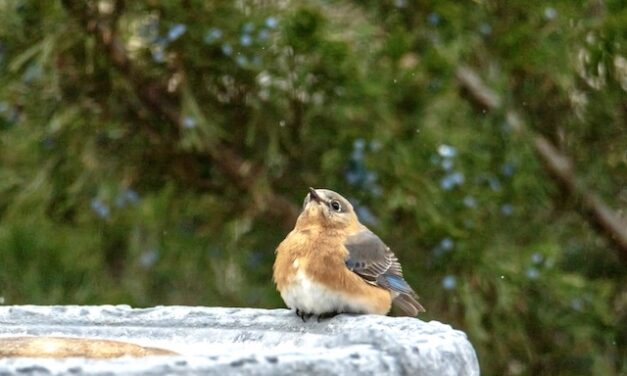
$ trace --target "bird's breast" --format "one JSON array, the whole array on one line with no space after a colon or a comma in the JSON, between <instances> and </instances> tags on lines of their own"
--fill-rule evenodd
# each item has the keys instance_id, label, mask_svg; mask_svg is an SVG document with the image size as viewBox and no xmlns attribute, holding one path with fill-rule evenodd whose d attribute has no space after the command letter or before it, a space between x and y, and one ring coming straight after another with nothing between
<instances>
[{"instance_id":1,"label":"bird's breast","mask_svg":"<svg viewBox=\"0 0 627 376\"><path fill-rule=\"evenodd\" d=\"M306 313L311 313L317 315L336 312L386 314L389 309L389 302L384 301L381 305L381 299L375 296L368 296L352 295L332 288L311 278L302 270L297 270L290 281L280 292L283 299L287 306L293 309L297 309Z\"/></svg>"},{"instance_id":2,"label":"bird's breast","mask_svg":"<svg viewBox=\"0 0 627 376\"><path fill-rule=\"evenodd\" d=\"M278 288L281 290L283 285L293 278L297 271L307 268L315 274L321 267L333 265L340 267L344 265L344 261L346 257L346 250L338 237L325 235L324 232L318 229L309 229L305 230L295 230L290 233L278 247L276 253L276 258L274 266L274 278Z\"/></svg>"}]
</instances>

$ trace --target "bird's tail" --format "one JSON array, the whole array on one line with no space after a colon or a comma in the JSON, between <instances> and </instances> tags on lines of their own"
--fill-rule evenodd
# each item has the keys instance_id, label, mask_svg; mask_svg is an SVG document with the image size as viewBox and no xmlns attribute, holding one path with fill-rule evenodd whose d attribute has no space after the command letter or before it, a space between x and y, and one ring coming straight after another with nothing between
<instances>
[{"instance_id":1,"label":"bird's tail","mask_svg":"<svg viewBox=\"0 0 627 376\"><path fill-rule=\"evenodd\" d=\"M411 294L401 293L393 299L392 303L393 309L392 311L394 315L401 316L406 316L415 317L420 313L426 311L423 307L417 300L417 296L412 296Z\"/></svg>"}]
</instances>

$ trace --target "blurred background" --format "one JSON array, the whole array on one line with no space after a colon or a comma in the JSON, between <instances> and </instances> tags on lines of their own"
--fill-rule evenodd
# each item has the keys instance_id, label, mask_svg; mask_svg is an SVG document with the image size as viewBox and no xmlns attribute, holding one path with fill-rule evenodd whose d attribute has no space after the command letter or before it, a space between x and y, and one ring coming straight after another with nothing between
<instances>
[{"instance_id":1,"label":"blurred background","mask_svg":"<svg viewBox=\"0 0 627 376\"><path fill-rule=\"evenodd\" d=\"M420 319L442 321L466 332L475 346L485 375L618 375L627 373L627 56L627 8L622 0L557 1L320 1L78 0L47 1L0 0L0 304L130 304L138 307L171 304L278 308L284 306L270 279L275 248L291 228L309 186L332 188L352 200L361 219L395 251L427 311Z\"/></svg>"}]
</instances>

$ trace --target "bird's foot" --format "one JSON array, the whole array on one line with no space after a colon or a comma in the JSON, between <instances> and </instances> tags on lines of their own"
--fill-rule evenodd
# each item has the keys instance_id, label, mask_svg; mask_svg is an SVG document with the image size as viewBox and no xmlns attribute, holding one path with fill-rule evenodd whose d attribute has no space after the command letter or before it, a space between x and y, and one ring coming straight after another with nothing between
<instances>
[{"instance_id":1,"label":"bird's foot","mask_svg":"<svg viewBox=\"0 0 627 376\"><path fill-rule=\"evenodd\" d=\"M313 314L311 313L307 313L301 310L297 309L296 308L296 313L298 317L300 317L303 322L307 322L306 321L313 316Z\"/></svg>"},{"instance_id":2,"label":"bird's foot","mask_svg":"<svg viewBox=\"0 0 627 376\"><path fill-rule=\"evenodd\" d=\"M327 319L332 318L339 314L338 312L328 312L318 315L317 316L317 322L319 322L324 319Z\"/></svg>"},{"instance_id":3,"label":"bird's foot","mask_svg":"<svg viewBox=\"0 0 627 376\"><path fill-rule=\"evenodd\" d=\"M308 320L314 316L316 317L316 321L319 323L323 320L328 319L334 317L340 313L335 311L331 312L324 313L317 315L310 313L305 312L299 309L296 309L296 313L299 318L304 322L308 321Z\"/></svg>"}]
</instances>

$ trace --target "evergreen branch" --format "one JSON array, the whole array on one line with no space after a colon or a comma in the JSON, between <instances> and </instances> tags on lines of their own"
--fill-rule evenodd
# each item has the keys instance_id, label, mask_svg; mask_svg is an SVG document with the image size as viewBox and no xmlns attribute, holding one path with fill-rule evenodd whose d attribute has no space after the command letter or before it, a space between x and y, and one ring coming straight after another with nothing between
<instances>
[{"instance_id":1,"label":"evergreen branch","mask_svg":"<svg viewBox=\"0 0 627 376\"><path fill-rule=\"evenodd\" d=\"M116 33L116 24L124 7L124 0L116 0L111 14L103 16L99 14L91 2L76 0L62 0L63 5L70 15L78 21L87 32L95 37L113 66L131 85L136 96L147 109L157 118L165 119L169 125L168 134L163 137L172 144L180 139L180 131L183 125L180 107L180 99L177 93L170 93L165 85L152 79L145 77L142 72L135 68L127 54L123 42ZM254 205L258 210L265 211L281 220L282 225L287 228L292 227L298 212L297 207L285 198L274 193L268 184L262 182L267 176L263 167L243 158L232 148L222 142L209 150L208 155L210 162L226 175L237 188L250 194L254 199Z\"/></svg>"},{"instance_id":2,"label":"evergreen branch","mask_svg":"<svg viewBox=\"0 0 627 376\"><path fill-rule=\"evenodd\" d=\"M456 70L456 76L461 89L467 94L466 98L475 106L492 111L504 111L509 125L517 132L525 136L532 145L535 152L548 172L557 182L562 192L572 198L583 217L609 241L615 248L621 261L627 265L627 221L605 204L598 195L586 187L576 175L574 164L571 158L559 150L545 137L532 131L525 125L516 111L510 108L505 107L499 95L482 81L478 74L468 67L462 66Z\"/></svg>"}]
</instances>

